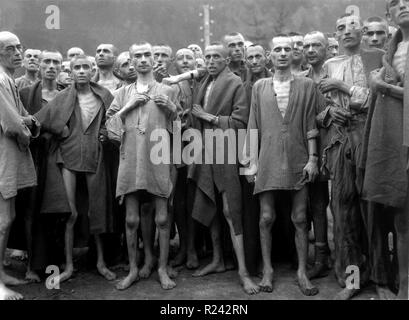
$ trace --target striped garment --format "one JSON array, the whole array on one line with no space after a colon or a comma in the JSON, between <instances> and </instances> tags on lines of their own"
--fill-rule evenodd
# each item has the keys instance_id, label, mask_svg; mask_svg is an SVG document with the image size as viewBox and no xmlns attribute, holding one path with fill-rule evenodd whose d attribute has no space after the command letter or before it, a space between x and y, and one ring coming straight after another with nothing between
<instances>
[{"instance_id":1,"label":"striped garment","mask_svg":"<svg viewBox=\"0 0 409 320\"><path fill-rule=\"evenodd\" d=\"M288 105L289 100L289 96L292 78L288 80L283 82L273 79L274 88L276 95L277 102L278 106L283 118L284 118Z\"/></svg>"}]
</instances>

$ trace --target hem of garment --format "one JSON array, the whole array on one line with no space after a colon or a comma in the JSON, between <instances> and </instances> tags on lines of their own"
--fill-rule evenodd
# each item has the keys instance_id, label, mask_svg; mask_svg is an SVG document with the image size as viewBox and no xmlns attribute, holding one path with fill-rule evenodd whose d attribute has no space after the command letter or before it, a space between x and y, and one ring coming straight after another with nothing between
<instances>
[{"instance_id":1,"label":"hem of garment","mask_svg":"<svg viewBox=\"0 0 409 320\"><path fill-rule=\"evenodd\" d=\"M172 190L166 195L162 194L158 194L153 192L146 188L137 188L133 189L118 193L117 191L116 196L116 198L119 198L130 194L135 193L139 191L145 191L150 194L154 196L160 197L164 198L169 199L170 196L172 192Z\"/></svg>"},{"instance_id":2,"label":"hem of garment","mask_svg":"<svg viewBox=\"0 0 409 320\"><path fill-rule=\"evenodd\" d=\"M17 196L18 190L37 186L37 181L35 180L36 181L26 182L17 186L15 190L11 191L11 192L3 190L0 190L0 193L4 200L7 200Z\"/></svg>"},{"instance_id":3,"label":"hem of garment","mask_svg":"<svg viewBox=\"0 0 409 320\"><path fill-rule=\"evenodd\" d=\"M273 191L298 191L302 189L302 188L307 185L303 185L299 186L282 186L276 187L274 186L262 189L263 190L255 190L253 194L256 195L264 192Z\"/></svg>"}]
</instances>

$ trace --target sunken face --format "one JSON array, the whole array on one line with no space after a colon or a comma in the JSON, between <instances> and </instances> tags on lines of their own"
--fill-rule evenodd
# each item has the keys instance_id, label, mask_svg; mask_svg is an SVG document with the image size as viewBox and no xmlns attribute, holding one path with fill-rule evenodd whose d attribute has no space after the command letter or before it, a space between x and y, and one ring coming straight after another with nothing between
<instances>
[{"instance_id":1,"label":"sunken face","mask_svg":"<svg viewBox=\"0 0 409 320\"><path fill-rule=\"evenodd\" d=\"M196 58L196 67L199 68L204 68L205 66L205 62L203 58Z\"/></svg>"},{"instance_id":2,"label":"sunken face","mask_svg":"<svg viewBox=\"0 0 409 320\"><path fill-rule=\"evenodd\" d=\"M366 23L364 27L365 35L365 41L368 46L368 47L375 48L383 49L388 36L388 29L386 24L385 23L373 21L373 22Z\"/></svg>"},{"instance_id":3,"label":"sunken face","mask_svg":"<svg viewBox=\"0 0 409 320\"><path fill-rule=\"evenodd\" d=\"M273 39L271 45L272 49L270 55L271 60L275 68L279 70L285 70L290 68L292 62L293 48L293 44L290 37L277 37Z\"/></svg>"},{"instance_id":4,"label":"sunken face","mask_svg":"<svg viewBox=\"0 0 409 320\"><path fill-rule=\"evenodd\" d=\"M337 22L336 27L338 39L344 48L354 48L360 45L362 37L362 26L359 17L355 16L348 16L338 19Z\"/></svg>"},{"instance_id":5,"label":"sunken face","mask_svg":"<svg viewBox=\"0 0 409 320\"><path fill-rule=\"evenodd\" d=\"M35 72L39 70L39 59L41 52L40 50L34 49L27 49L24 54L23 65L26 70L30 71Z\"/></svg>"},{"instance_id":6,"label":"sunken face","mask_svg":"<svg viewBox=\"0 0 409 320\"><path fill-rule=\"evenodd\" d=\"M329 59L339 55L339 45L338 41L334 38L328 38L327 58L328 59Z\"/></svg>"},{"instance_id":7,"label":"sunken face","mask_svg":"<svg viewBox=\"0 0 409 320\"><path fill-rule=\"evenodd\" d=\"M206 48L205 53L205 62L208 73L213 76L217 76L218 74L224 70L229 63L229 59L226 55L225 50L222 45L211 45Z\"/></svg>"},{"instance_id":8,"label":"sunken face","mask_svg":"<svg viewBox=\"0 0 409 320\"><path fill-rule=\"evenodd\" d=\"M141 45L135 45L131 47L130 52L131 62L133 65L137 73L146 74L152 71L153 69L154 62L152 46L149 44L143 44Z\"/></svg>"},{"instance_id":9,"label":"sunken face","mask_svg":"<svg viewBox=\"0 0 409 320\"><path fill-rule=\"evenodd\" d=\"M390 19L397 25L401 27L409 26L409 0L387 0L388 4Z\"/></svg>"},{"instance_id":10,"label":"sunken face","mask_svg":"<svg viewBox=\"0 0 409 320\"><path fill-rule=\"evenodd\" d=\"M133 64L131 62L129 53L125 53L118 56L117 60L118 72L122 79L123 79L127 81L135 81L137 77L137 74Z\"/></svg>"},{"instance_id":11,"label":"sunken face","mask_svg":"<svg viewBox=\"0 0 409 320\"><path fill-rule=\"evenodd\" d=\"M266 62L266 57L264 49L260 46L252 46L247 48L246 53L246 64L253 74L258 74L262 72L265 68Z\"/></svg>"},{"instance_id":12,"label":"sunken face","mask_svg":"<svg viewBox=\"0 0 409 320\"><path fill-rule=\"evenodd\" d=\"M0 64L5 68L13 71L18 68L22 66L22 54L23 48L17 36L10 34L10 36L5 37L0 45Z\"/></svg>"},{"instance_id":13,"label":"sunken face","mask_svg":"<svg viewBox=\"0 0 409 320\"><path fill-rule=\"evenodd\" d=\"M167 70L168 70L172 62L171 55L172 55L172 51L170 47L166 46L154 46L153 49L153 54L155 62L158 66L160 66L164 65L166 69Z\"/></svg>"},{"instance_id":14,"label":"sunken face","mask_svg":"<svg viewBox=\"0 0 409 320\"><path fill-rule=\"evenodd\" d=\"M62 60L62 55L56 52L44 52L41 57L40 66L40 71L42 80L43 79L52 80L56 80L61 70Z\"/></svg>"},{"instance_id":15,"label":"sunken face","mask_svg":"<svg viewBox=\"0 0 409 320\"><path fill-rule=\"evenodd\" d=\"M176 69L179 74L192 70L196 69L196 63L195 56L193 51L189 49L181 49L177 51L175 58L175 63Z\"/></svg>"},{"instance_id":16,"label":"sunken face","mask_svg":"<svg viewBox=\"0 0 409 320\"><path fill-rule=\"evenodd\" d=\"M115 56L114 49L113 45L109 44L102 44L97 47L96 51L96 55L95 57L97 66L100 68L112 67L114 64L116 58Z\"/></svg>"},{"instance_id":17,"label":"sunken face","mask_svg":"<svg viewBox=\"0 0 409 320\"><path fill-rule=\"evenodd\" d=\"M304 41L304 55L306 58L307 62L313 66L324 62L326 58L327 54L327 43L325 38L323 34L319 33L310 34L305 36Z\"/></svg>"},{"instance_id":18,"label":"sunken face","mask_svg":"<svg viewBox=\"0 0 409 320\"><path fill-rule=\"evenodd\" d=\"M71 77L73 81L77 84L85 84L90 82L92 75L92 66L91 62L87 59L78 59L72 63Z\"/></svg>"},{"instance_id":19,"label":"sunken face","mask_svg":"<svg viewBox=\"0 0 409 320\"><path fill-rule=\"evenodd\" d=\"M235 36L225 36L225 41L226 45L229 50L229 52L230 58L232 62L238 62L243 60L244 58L244 45L245 41L243 36L241 35L237 35Z\"/></svg>"},{"instance_id":20,"label":"sunken face","mask_svg":"<svg viewBox=\"0 0 409 320\"><path fill-rule=\"evenodd\" d=\"M293 44L293 61L296 62L300 62L303 58L303 53L304 41L303 36L299 35L300 36L296 35L298 36L293 36L292 35L291 40Z\"/></svg>"}]
</instances>

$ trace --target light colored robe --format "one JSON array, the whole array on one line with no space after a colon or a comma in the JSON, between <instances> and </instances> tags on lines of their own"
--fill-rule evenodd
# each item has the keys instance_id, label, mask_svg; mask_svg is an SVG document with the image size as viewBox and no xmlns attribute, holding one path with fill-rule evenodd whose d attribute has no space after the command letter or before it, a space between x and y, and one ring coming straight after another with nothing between
<instances>
[{"instance_id":1,"label":"light colored robe","mask_svg":"<svg viewBox=\"0 0 409 320\"><path fill-rule=\"evenodd\" d=\"M169 198L173 188L173 184L171 180L171 164L161 163L155 164L150 157L152 149L158 142L156 141L150 141L152 131L156 129L163 129L172 132L172 122L178 118L176 114L172 114L158 107L152 99L148 101L145 105L136 108L128 113L124 124L116 114L120 109L124 107L131 97L136 94L136 82L127 86L121 88L116 92L114 100L107 112L107 128L109 132L113 127L116 133L118 127L122 127L121 132L120 160L117 183L116 196L118 197L132 193L141 190L145 190L151 194L161 197ZM155 82L148 90L147 94L151 97L160 94L167 95L172 102L178 106L176 93L171 87ZM170 154L170 160L172 160L172 154Z\"/></svg>"},{"instance_id":2,"label":"light colored robe","mask_svg":"<svg viewBox=\"0 0 409 320\"><path fill-rule=\"evenodd\" d=\"M16 196L19 189L35 186L37 182L35 169L32 157L29 148L30 138L39 134L39 123L35 124L32 133L24 123L22 117L28 115L21 102L13 79L8 76L4 70L0 67L0 190L1 196L5 199L9 199Z\"/></svg>"}]
</instances>

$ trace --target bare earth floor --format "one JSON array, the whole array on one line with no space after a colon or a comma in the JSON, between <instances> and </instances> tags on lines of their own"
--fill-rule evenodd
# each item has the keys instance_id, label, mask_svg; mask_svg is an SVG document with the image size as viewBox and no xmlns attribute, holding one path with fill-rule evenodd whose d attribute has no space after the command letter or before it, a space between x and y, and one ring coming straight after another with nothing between
<instances>
[{"instance_id":1,"label":"bare earth floor","mask_svg":"<svg viewBox=\"0 0 409 320\"><path fill-rule=\"evenodd\" d=\"M248 296L241 290L236 271L230 271L220 274L211 275L201 278L192 278L192 271L184 269L180 271L179 275L176 279L177 287L169 291L162 290L159 284L156 271L148 280L141 280L125 291L119 291L114 288L117 281L108 282L98 275L96 271L88 270L77 272L71 280L62 284L59 290L48 290L44 283L38 284L30 284L16 288L28 300L55 300L88 299L143 300L158 299L173 300L177 299L192 300L214 299L219 300L292 300L304 299L313 300L332 299L339 289L332 272L327 278L314 280L313 283L318 286L320 293L313 297L306 297L301 294L294 280L295 272L288 264L275 265L275 276L274 291L270 293L263 293L253 296ZM355 299L376 299L375 288L371 286L364 289ZM22 263L13 262L13 269L9 272L23 277L23 267ZM125 276L126 271L117 271L119 277ZM259 278L253 278L256 282Z\"/></svg>"}]
</instances>

